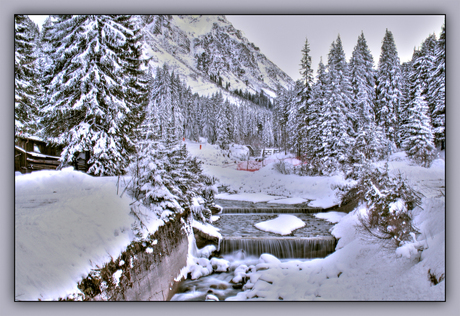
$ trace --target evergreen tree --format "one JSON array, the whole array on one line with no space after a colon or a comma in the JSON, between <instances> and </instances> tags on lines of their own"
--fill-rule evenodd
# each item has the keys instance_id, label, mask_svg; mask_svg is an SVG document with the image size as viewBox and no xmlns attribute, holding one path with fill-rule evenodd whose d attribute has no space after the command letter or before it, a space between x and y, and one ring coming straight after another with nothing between
<instances>
[{"instance_id":1,"label":"evergreen tree","mask_svg":"<svg viewBox=\"0 0 460 316\"><path fill-rule=\"evenodd\" d=\"M300 73L305 86L309 91L313 82L313 72L310 53L310 49L308 41L306 38L305 42L304 47L302 50L302 57L300 67L301 65Z\"/></svg>"},{"instance_id":2,"label":"evergreen tree","mask_svg":"<svg viewBox=\"0 0 460 316\"><path fill-rule=\"evenodd\" d=\"M218 122L217 127L217 138L216 142L221 149L227 150L229 149L229 145L233 140L233 114L231 110L231 104L226 100L221 107L217 118Z\"/></svg>"},{"instance_id":3,"label":"evergreen tree","mask_svg":"<svg viewBox=\"0 0 460 316\"><path fill-rule=\"evenodd\" d=\"M324 106L323 118L320 127L321 131L320 142L323 148L322 157L324 163L325 171L331 171L335 170L348 161L348 153L353 141L352 136L354 135L353 124L356 119L351 107L352 93L349 77L349 73L340 37L338 37L337 41L332 44L328 57L328 70L329 80L326 93L326 103Z\"/></svg>"},{"instance_id":4,"label":"evergreen tree","mask_svg":"<svg viewBox=\"0 0 460 316\"><path fill-rule=\"evenodd\" d=\"M39 63L38 65L39 50L38 45L39 33L38 28L27 15L15 15L15 134L34 134L37 128L36 124L38 108L39 106L38 101L41 97L42 91L39 81Z\"/></svg>"},{"instance_id":5,"label":"evergreen tree","mask_svg":"<svg viewBox=\"0 0 460 316\"><path fill-rule=\"evenodd\" d=\"M308 135L307 142L306 157L309 162L314 163L317 158L322 156L324 149L321 142L321 126L324 119L324 108L327 101L326 96L327 87L329 86L329 78L326 71L326 67L323 63L321 57L317 71L316 82L313 84L311 102L309 112L309 124L307 125L308 131L307 130Z\"/></svg>"},{"instance_id":6,"label":"evergreen tree","mask_svg":"<svg viewBox=\"0 0 460 316\"><path fill-rule=\"evenodd\" d=\"M309 54L310 50L308 40L307 38L302 52L301 67L300 73L304 81L304 85L302 89L299 89L297 96L298 108L296 122L297 126L296 127L296 146L298 149L297 156L305 158L308 146L307 143L310 136L309 131L310 119L313 114L311 108L312 104L311 99L313 80L313 71L311 63L311 57Z\"/></svg>"},{"instance_id":7,"label":"evergreen tree","mask_svg":"<svg viewBox=\"0 0 460 316\"><path fill-rule=\"evenodd\" d=\"M351 80L353 92L353 108L357 116L355 127L357 132L353 144L348 163L349 166L348 175L357 179L360 174L372 160L382 157L382 152L386 143L385 138L379 127L375 125L374 105L375 97L375 80L374 61L362 32L354 49L350 63L351 73Z\"/></svg>"},{"instance_id":8,"label":"evergreen tree","mask_svg":"<svg viewBox=\"0 0 460 316\"><path fill-rule=\"evenodd\" d=\"M446 41L445 25L444 23L440 37L435 48L435 58L430 75L432 79L429 88L432 94L433 108L431 114L433 129L434 127L435 142L441 149L445 149L445 114L446 96L445 92L446 70L445 62L446 60L446 46L445 39Z\"/></svg>"},{"instance_id":9,"label":"evergreen tree","mask_svg":"<svg viewBox=\"0 0 460 316\"><path fill-rule=\"evenodd\" d=\"M353 91L353 108L356 112L358 117L356 129L362 129L375 121L374 111L375 91L375 80L374 61L366 41L363 33L362 32L358 39L357 45L355 46L350 63L351 73L351 83Z\"/></svg>"},{"instance_id":10,"label":"evergreen tree","mask_svg":"<svg viewBox=\"0 0 460 316\"><path fill-rule=\"evenodd\" d=\"M148 88L141 48L141 35L137 16L75 15L73 16L55 16L44 30L44 39L49 49L48 53L52 64L47 67L45 74L45 103L41 111L44 135L51 141L65 145L61 158L63 164L73 164L79 154L88 151L90 155L88 172L97 175L114 175L121 174L128 163L128 158L134 149L133 136L139 113L147 103Z\"/></svg>"},{"instance_id":11,"label":"evergreen tree","mask_svg":"<svg viewBox=\"0 0 460 316\"><path fill-rule=\"evenodd\" d=\"M403 95L402 78L400 62L392 33L387 28L383 41L379 62L377 76L377 101L375 113L377 123L383 128L386 135L389 140L399 145L400 141L399 136L399 117L402 104Z\"/></svg>"},{"instance_id":12,"label":"evergreen tree","mask_svg":"<svg viewBox=\"0 0 460 316\"><path fill-rule=\"evenodd\" d=\"M419 164L425 167L429 167L432 161L436 156L436 149L433 140L434 140L431 123L428 114L427 116L428 108L427 103L421 95L421 88L419 88L414 99L410 102L408 109L408 123L404 126L405 132L405 138L402 144L403 147L409 157Z\"/></svg>"}]
</instances>

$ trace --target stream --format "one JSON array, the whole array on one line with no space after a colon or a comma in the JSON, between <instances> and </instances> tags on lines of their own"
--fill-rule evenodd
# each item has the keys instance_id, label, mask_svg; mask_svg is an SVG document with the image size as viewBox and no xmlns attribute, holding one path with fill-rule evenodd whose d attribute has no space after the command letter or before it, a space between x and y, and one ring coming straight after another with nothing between
<instances>
[{"instance_id":1,"label":"stream","mask_svg":"<svg viewBox=\"0 0 460 316\"><path fill-rule=\"evenodd\" d=\"M224 300L228 297L236 296L238 292L242 291L245 281L244 279L237 282L232 281L236 275L235 271L246 265L248 271L252 271L259 262L260 255L264 253L272 254L283 262L295 260L306 261L315 258L324 258L335 250L336 240L329 232L334 224L315 217L313 213L318 213L319 209L313 209L300 205L272 205L265 203L255 203L236 201L220 201L216 203L225 207L219 215L219 219L213 222L213 226L219 228L222 235L219 252L216 257L227 260L229 264L228 270L224 272L215 272L195 280L187 279L181 282L176 293L171 300L176 301L204 301L208 295ZM295 230L290 235L282 235L257 229L254 224L277 218L278 214L291 214L302 220L307 225Z\"/></svg>"}]
</instances>

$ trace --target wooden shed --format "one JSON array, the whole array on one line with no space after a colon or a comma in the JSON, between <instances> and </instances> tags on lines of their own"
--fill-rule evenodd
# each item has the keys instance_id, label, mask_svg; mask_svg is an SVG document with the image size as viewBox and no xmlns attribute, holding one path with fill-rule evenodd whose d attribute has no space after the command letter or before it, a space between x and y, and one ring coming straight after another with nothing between
<instances>
[{"instance_id":1,"label":"wooden shed","mask_svg":"<svg viewBox=\"0 0 460 316\"><path fill-rule=\"evenodd\" d=\"M32 136L15 136L15 148L14 165L15 171L19 171L22 173L26 173L38 170L48 169L55 170L60 164L59 158L64 147L60 146L54 146L50 145L46 142L38 137ZM79 153L74 164L75 170L86 172L88 168L89 152Z\"/></svg>"}]
</instances>

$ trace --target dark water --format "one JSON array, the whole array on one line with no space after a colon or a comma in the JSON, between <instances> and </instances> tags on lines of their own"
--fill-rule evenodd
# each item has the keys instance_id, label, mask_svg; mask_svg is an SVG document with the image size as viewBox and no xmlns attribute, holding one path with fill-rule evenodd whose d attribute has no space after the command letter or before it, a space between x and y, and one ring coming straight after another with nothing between
<instances>
[{"instance_id":1,"label":"dark water","mask_svg":"<svg viewBox=\"0 0 460 316\"><path fill-rule=\"evenodd\" d=\"M234 278L234 269L243 264L247 266L256 265L259 261L259 256L264 253L270 253L283 261L298 260L305 261L311 258L323 258L334 251L336 240L329 232L334 224L316 218L312 213L313 209L309 209L302 205L294 206L281 206L277 209L272 205L265 203L257 203L233 201L228 201L223 205L217 202L225 208L220 217L213 225L219 229L223 237L220 244L220 256L229 261L230 265L227 272L219 273L214 273L208 276L193 280L188 279L182 282L177 292L173 297L172 301L204 301L207 295L211 294L222 300L228 297L235 296L242 290L243 282L235 284L230 281ZM307 225L302 228L295 230L289 235L285 236L257 229L254 224L266 221L278 217L277 213L292 214L303 221Z\"/></svg>"},{"instance_id":2,"label":"dark water","mask_svg":"<svg viewBox=\"0 0 460 316\"><path fill-rule=\"evenodd\" d=\"M277 218L279 216L275 214L222 214L218 220L213 223L213 226L219 228L223 237L280 237L280 235L270 232L263 231L256 228L254 224ZM294 231L286 237L308 237L331 236L329 231L333 226L334 224L317 218L312 214L292 214L303 221L307 225Z\"/></svg>"}]
</instances>

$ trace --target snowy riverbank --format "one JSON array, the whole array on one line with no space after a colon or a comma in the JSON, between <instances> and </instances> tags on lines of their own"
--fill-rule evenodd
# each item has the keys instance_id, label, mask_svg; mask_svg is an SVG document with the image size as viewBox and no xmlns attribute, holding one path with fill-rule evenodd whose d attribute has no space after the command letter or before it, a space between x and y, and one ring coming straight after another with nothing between
<instances>
[{"instance_id":1,"label":"snowy riverbank","mask_svg":"<svg viewBox=\"0 0 460 316\"><path fill-rule=\"evenodd\" d=\"M326 258L300 263L281 264L275 260L266 263L269 269L252 275L246 291L239 294L234 299L256 299L313 300L443 300L445 296L445 281L433 286L429 279L429 273L438 278L445 273L445 165L443 160L437 159L429 169L413 165L402 152L390 156L389 168L393 174L401 172L407 176L414 188L423 194L422 207L415 210L415 223L421 233L415 243L397 249L386 249L357 232L355 227L359 210L344 216L335 212L326 213L326 220L337 223L332 232L339 240L336 252ZM68 169L60 171L41 171L15 177L15 300L56 299L78 291L77 284L90 270L118 256L133 238L131 228L134 219L129 215L131 200L126 194L120 197L122 189L117 193L117 177L93 177ZM231 169L227 160L215 146L207 145L207 153L199 150L199 143L188 143L188 149L194 156L200 154L205 172L217 177L220 183L238 191L242 199L253 201L254 196L264 197L274 201L313 201L308 205L319 206L330 206L337 203L336 186L347 182L339 175L332 177L303 177L279 174L271 164L254 173ZM149 231L153 232L162 222L151 218ZM414 246L421 246L425 248L420 257L414 250Z\"/></svg>"}]
</instances>

